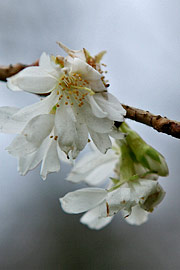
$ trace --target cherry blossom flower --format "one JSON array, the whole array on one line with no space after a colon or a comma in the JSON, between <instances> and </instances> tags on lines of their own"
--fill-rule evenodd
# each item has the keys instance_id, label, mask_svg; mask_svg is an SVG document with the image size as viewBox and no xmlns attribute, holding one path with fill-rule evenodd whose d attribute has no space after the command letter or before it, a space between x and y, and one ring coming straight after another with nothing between
<instances>
[{"instance_id":1,"label":"cherry blossom flower","mask_svg":"<svg viewBox=\"0 0 180 270\"><path fill-rule=\"evenodd\" d=\"M123 210L127 221L132 224L140 225L147 220L148 211L149 212L153 211L154 207L160 203L164 197L165 194L162 188L157 181L153 180L145 179L136 179L138 180L129 181L123 184L119 187L114 190L107 190L99 188L86 188L72 192L68 193L64 197L60 199L61 205L64 211L68 213L75 213L73 214L81 213L87 211L82 217L80 221L84 224L88 225L92 229L100 229L107 225L111 221L113 216L120 211Z\"/></svg>"},{"instance_id":2,"label":"cherry blossom flower","mask_svg":"<svg viewBox=\"0 0 180 270\"><path fill-rule=\"evenodd\" d=\"M118 100L111 94L107 92L106 84L101 73L91 65L86 62L85 51L76 51L70 50L60 43L60 44L68 53L67 58L59 57L51 57L44 53L40 56L39 66L26 68L16 75L9 78L7 84L9 88L15 91L24 91L40 95L49 95L41 101L20 110L12 116L14 120L26 122L40 115L46 115L47 120L54 117L53 126L56 133L58 143L62 151L72 158L76 158L79 152L83 150L87 143L89 134L95 145L102 153L106 153L108 149L112 146L109 136L113 136L122 138L122 134L115 129L114 125L114 121L124 121L125 111ZM42 125L51 125L45 121ZM29 127L28 132L33 132ZM40 138L45 139L41 135Z\"/></svg>"}]
</instances>

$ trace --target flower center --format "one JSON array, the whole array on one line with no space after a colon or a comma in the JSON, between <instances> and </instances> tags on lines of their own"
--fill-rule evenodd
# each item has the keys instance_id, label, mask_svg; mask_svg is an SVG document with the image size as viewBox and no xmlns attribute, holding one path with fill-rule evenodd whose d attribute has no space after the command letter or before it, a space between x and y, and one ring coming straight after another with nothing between
<instances>
[{"instance_id":1,"label":"flower center","mask_svg":"<svg viewBox=\"0 0 180 270\"><path fill-rule=\"evenodd\" d=\"M59 101L56 105L56 107L59 107L60 106L60 102L64 101L65 106L66 105L70 104L72 106L75 104L79 106L80 107L84 105L84 103L85 99L88 94L93 95L94 93L89 86L89 82L85 79L83 79L81 74L77 73L74 73L70 75L63 75L59 81L57 89L57 95L59 95Z\"/></svg>"}]
</instances>

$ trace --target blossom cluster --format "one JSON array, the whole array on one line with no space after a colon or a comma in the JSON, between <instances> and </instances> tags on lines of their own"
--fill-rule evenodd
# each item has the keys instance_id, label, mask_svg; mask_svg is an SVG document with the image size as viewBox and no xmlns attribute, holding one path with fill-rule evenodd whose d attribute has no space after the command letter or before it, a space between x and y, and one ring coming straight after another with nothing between
<instances>
[{"instance_id":1,"label":"blossom cluster","mask_svg":"<svg viewBox=\"0 0 180 270\"><path fill-rule=\"evenodd\" d=\"M157 181L159 176L168 176L168 168L163 156L153 148L144 142L140 136L125 123L123 123L120 128L127 133L124 139L115 141L111 150L105 155L101 155L94 147L92 152L84 158L78 161L66 179L75 183L83 181L89 185L98 186L110 176L110 181L106 188L93 187L81 189L67 194L60 200L63 210L68 213L79 213L86 212L82 217L80 221L92 229L100 229L107 225L118 212L121 211L127 222L131 224L139 225L147 221L148 213L153 211L154 207L160 203L164 197L165 193L163 189Z\"/></svg>"},{"instance_id":2,"label":"blossom cluster","mask_svg":"<svg viewBox=\"0 0 180 270\"><path fill-rule=\"evenodd\" d=\"M46 179L48 173L60 171L60 160L67 162L74 160L85 147L87 143L91 141L92 151L77 162L67 177L67 180L76 183L83 181L91 187L78 190L66 194L60 201L63 210L68 213L79 213L86 212L81 219L82 223L93 229L101 229L111 221L114 215L120 211L129 223L139 225L146 221L148 215L162 200L165 194L157 180L159 176L166 176L169 172L163 156L150 146L145 143L141 137L124 122L125 111L117 98L108 92L108 84L103 73L101 61L104 51L93 57L89 53L86 49L75 51L58 42L59 46L67 53L66 57L58 56L50 56L44 53L40 57L38 66L28 67L8 79L7 86L14 91L23 91L35 94L42 99L34 104L23 108L5 107L0 107L0 132L17 134L15 138L7 148L8 152L18 159L18 171L23 175L41 163L41 178ZM118 129L114 124L115 120L121 124Z\"/></svg>"}]
</instances>

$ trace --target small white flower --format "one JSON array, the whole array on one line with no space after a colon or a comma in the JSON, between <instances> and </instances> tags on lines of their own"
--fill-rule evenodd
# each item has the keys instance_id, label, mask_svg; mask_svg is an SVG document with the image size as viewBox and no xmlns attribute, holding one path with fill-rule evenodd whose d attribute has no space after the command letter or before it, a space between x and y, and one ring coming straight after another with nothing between
<instances>
[{"instance_id":1,"label":"small white flower","mask_svg":"<svg viewBox=\"0 0 180 270\"><path fill-rule=\"evenodd\" d=\"M145 222L148 216L148 212L151 212L156 205L158 205L163 198L165 194L161 187L156 180L157 180L159 175L151 171L136 159L135 155L130 148L125 138L122 140L116 140L113 145L112 149L108 151L106 155L101 155L93 146L93 151L78 161L67 177L67 180L77 183L78 182L83 181L90 185L98 185L108 178L113 176L110 186L110 190L105 192L104 201L97 204L95 208L86 209L87 213L81 218L81 222L87 225L91 228L98 229L102 228L110 222L114 214L121 211L126 218L126 221L131 224L139 225ZM75 203L73 207L78 207L77 206L82 193L86 192L87 189L68 194L63 198L61 199L61 203L64 210L69 213L74 213L74 208L72 210L68 200L71 200ZM88 189L87 197L91 200L90 190L94 189ZM76 198L74 202L74 195L75 194ZM83 203L83 199L79 204Z\"/></svg>"},{"instance_id":2,"label":"small white flower","mask_svg":"<svg viewBox=\"0 0 180 270\"><path fill-rule=\"evenodd\" d=\"M147 211L152 211L155 206L159 204L164 197L164 192L161 186L156 181L145 179L139 179L127 182L123 184L118 188L108 191L103 189L97 188L86 188L72 192L68 193L64 197L60 199L61 205L64 211L68 213L75 213L73 214L81 213L87 211L83 217L82 215L81 222L86 225L93 229L100 229L107 225L115 214L122 210L126 216L127 221L131 224L139 225L147 220Z\"/></svg>"},{"instance_id":3,"label":"small white flower","mask_svg":"<svg viewBox=\"0 0 180 270\"><path fill-rule=\"evenodd\" d=\"M88 132L99 150L104 154L111 146L111 142L109 135L121 138L122 134L117 132L114 127L114 121L123 121L125 112L118 100L112 95L108 93L101 74L84 60L87 59L83 55L83 51L74 51L67 48L61 44L61 47L65 47L69 54L65 59L58 57L54 60L44 53L40 56L39 66L26 68L17 74L8 79L8 87L16 92L21 90L37 94L50 94L40 102L24 108L13 115L14 120L27 121L39 115L48 114L54 114L54 128L56 131L58 144L65 153L75 159L79 152L84 148L88 141Z\"/></svg>"}]
</instances>

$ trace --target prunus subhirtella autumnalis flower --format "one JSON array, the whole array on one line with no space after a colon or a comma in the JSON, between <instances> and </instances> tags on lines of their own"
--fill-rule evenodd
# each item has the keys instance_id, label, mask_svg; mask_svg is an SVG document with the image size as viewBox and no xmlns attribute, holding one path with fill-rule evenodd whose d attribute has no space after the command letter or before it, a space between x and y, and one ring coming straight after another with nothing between
<instances>
[{"instance_id":1,"label":"prunus subhirtella autumnalis flower","mask_svg":"<svg viewBox=\"0 0 180 270\"><path fill-rule=\"evenodd\" d=\"M42 54L39 61L39 66L28 67L8 79L7 85L11 90L18 91L24 91L42 96L42 100L34 104L21 109L7 107L2 109L3 113L0 119L0 131L5 132L9 132L18 134L8 148L9 153L10 153L19 159L19 170L23 175L29 170L34 168L42 160L42 170L41 174L44 179L48 172L57 171L60 169L58 152L61 150L71 159L75 159L81 150L83 150L89 140L89 135L98 149L104 154L112 147L110 136L117 138L123 138L122 133L115 128L114 121L124 122L125 111L118 100L111 94L107 90L108 85L104 78L101 68L100 61L104 53L104 51L93 57L84 49L79 51L70 50L61 43L58 44L69 54L65 58L60 56L50 56L45 53ZM12 127L8 122L12 124Z\"/></svg>"},{"instance_id":2,"label":"prunus subhirtella autumnalis flower","mask_svg":"<svg viewBox=\"0 0 180 270\"><path fill-rule=\"evenodd\" d=\"M135 132L124 122L120 128L127 133L123 140L117 140L113 144L112 150L108 150L107 155L103 155L95 149L88 156L88 154L82 159L77 162L67 178L68 181L77 182L83 181L91 185L98 185L111 174L110 182L106 189L93 187L83 189L68 193L64 197L60 199L61 205L64 211L68 213L79 213L86 212L82 217L80 221L92 229L101 229L109 223L117 212L121 211L127 222L131 224L139 225L143 223L147 220L148 213L153 211L154 207L160 203L164 197L165 193L157 180L159 176L164 176L168 175L168 170L166 162L162 155L153 148L144 142L140 136ZM141 154L137 153L141 148ZM136 134L136 141L133 140Z\"/></svg>"}]
</instances>

